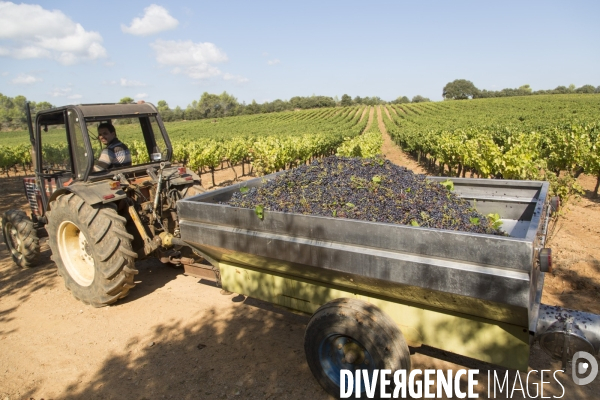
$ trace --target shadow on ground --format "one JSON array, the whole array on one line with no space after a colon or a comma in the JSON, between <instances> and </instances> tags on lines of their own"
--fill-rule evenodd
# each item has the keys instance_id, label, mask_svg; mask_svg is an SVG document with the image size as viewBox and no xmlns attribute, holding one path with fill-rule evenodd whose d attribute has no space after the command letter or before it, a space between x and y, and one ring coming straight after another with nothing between
<instances>
[{"instance_id":1,"label":"shadow on ground","mask_svg":"<svg viewBox=\"0 0 600 400\"><path fill-rule=\"evenodd\" d=\"M51 288L55 286L56 269L55 265L50 259L50 250L43 240L41 248L41 254L38 265L32 268L20 268L14 263L8 250L4 242L4 239L0 233L0 299L15 296L20 305L26 301L33 295L40 290L46 288ZM8 322L11 314L19 307L17 306L5 309L0 305L0 334L4 333L1 327L3 322Z\"/></svg>"},{"instance_id":2,"label":"shadow on ground","mask_svg":"<svg viewBox=\"0 0 600 400\"><path fill-rule=\"evenodd\" d=\"M246 398L267 399L273 398L320 399L328 398L313 378L304 360L303 335L307 317L279 311L265 303L253 301L246 303L239 302L239 295L231 294L230 299L238 305L225 311L214 308L209 309L195 320L155 326L150 336L132 338L126 347L132 350L128 355L108 355L101 368L90 378L74 377L74 383L65 388L62 399L158 399L165 398L188 399ZM274 369L273 365L286 365L280 369Z\"/></svg>"}]
</instances>

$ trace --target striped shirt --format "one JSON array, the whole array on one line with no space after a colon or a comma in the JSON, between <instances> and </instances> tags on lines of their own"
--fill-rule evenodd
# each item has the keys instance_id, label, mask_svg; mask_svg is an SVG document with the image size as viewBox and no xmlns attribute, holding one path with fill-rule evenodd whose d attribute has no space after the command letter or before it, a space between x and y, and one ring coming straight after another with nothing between
<instances>
[{"instance_id":1,"label":"striped shirt","mask_svg":"<svg viewBox=\"0 0 600 400\"><path fill-rule=\"evenodd\" d=\"M99 159L95 162L94 171L103 171L112 168L130 166L132 165L132 161L130 152L127 146L121 142L115 137L101 153Z\"/></svg>"}]
</instances>

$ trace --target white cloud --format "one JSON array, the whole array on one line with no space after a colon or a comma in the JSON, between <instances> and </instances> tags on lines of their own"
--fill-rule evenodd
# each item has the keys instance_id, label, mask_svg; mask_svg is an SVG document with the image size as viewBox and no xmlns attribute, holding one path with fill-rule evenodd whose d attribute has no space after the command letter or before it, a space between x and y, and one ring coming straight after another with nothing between
<instances>
[{"instance_id":1,"label":"white cloud","mask_svg":"<svg viewBox=\"0 0 600 400\"><path fill-rule=\"evenodd\" d=\"M175 74L184 74L194 79L204 79L222 75L222 72L214 64L222 63L228 60L227 55L212 43L195 43L191 41L167 41L159 39L150 45L156 52L156 60L160 65L175 67L170 71Z\"/></svg>"},{"instance_id":2,"label":"white cloud","mask_svg":"<svg viewBox=\"0 0 600 400\"><path fill-rule=\"evenodd\" d=\"M232 80L238 83L244 83L249 81L249 79L242 76L229 74L230 73L226 73L223 75L223 79L226 80Z\"/></svg>"},{"instance_id":3,"label":"white cloud","mask_svg":"<svg viewBox=\"0 0 600 400\"><path fill-rule=\"evenodd\" d=\"M124 78L121 78L120 81L120 86L125 87L135 87L146 86L146 84L138 81L128 80Z\"/></svg>"},{"instance_id":4,"label":"white cloud","mask_svg":"<svg viewBox=\"0 0 600 400\"><path fill-rule=\"evenodd\" d=\"M228 61L227 55L219 49L212 43L207 42L203 43L194 43L191 41L167 41L158 39L154 43L150 44L157 53L157 62L164 65L186 66L190 66L202 64L217 63Z\"/></svg>"},{"instance_id":5,"label":"white cloud","mask_svg":"<svg viewBox=\"0 0 600 400\"><path fill-rule=\"evenodd\" d=\"M0 73L1 76L8 76L10 73L6 71L2 71L4 72Z\"/></svg>"},{"instance_id":6,"label":"white cloud","mask_svg":"<svg viewBox=\"0 0 600 400\"><path fill-rule=\"evenodd\" d=\"M60 97L70 99L78 99L82 98L82 95L78 94L72 93L72 88L68 87L66 88L56 88L48 94L53 97Z\"/></svg>"},{"instance_id":7,"label":"white cloud","mask_svg":"<svg viewBox=\"0 0 600 400\"><path fill-rule=\"evenodd\" d=\"M17 77L11 80L11 83L16 84L27 84L27 85L42 81L42 79L31 75L21 74L20 73Z\"/></svg>"},{"instance_id":8,"label":"white cloud","mask_svg":"<svg viewBox=\"0 0 600 400\"><path fill-rule=\"evenodd\" d=\"M72 89L70 88L56 88L52 90L54 91L49 92L49 95L53 97L66 97Z\"/></svg>"},{"instance_id":9,"label":"white cloud","mask_svg":"<svg viewBox=\"0 0 600 400\"><path fill-rule=\"evenodd\" d=\"M267 63L269 65L274 65L279 64L282 62L278 59L274 59L272 60L268 60Z\"/></svg>"},{"instance_id":10,"label":"white cloud","mask_svg":"<svg viewBox=\"0 0 600 400\"><path fill-rule=\"evenodd\" d=\"M242 76L222 72L216 65L228 61L227 55L214 44L209 42L201 43L195 43L191 41L168 41L159 39L150 44L156 53L156 61L162 66L167 66L172 67L171 72L174 74L182 74L196 80L202 80L217 77L221 77L225 80L233 80L239 83L247 82L249 80Z\"/></svg>"},{"instance_id":11,"label":"white cloud","mask_svg":"<svg viewBox=\"0 0 600 400\"><path fill-rule=\"evenodd\" d=\"M0 39L8 40L8 46L0 47L0 56L6 56L19 59L34 58L48 58L53 59L64 65L70 65L85 60L93 60L106 57L106 51L102 44L102 38L99 33L85 30L80 24L73 21L59 10L47 10L38 5L16 4L9 2L0 1Z\"/></svg>"},{"instance_id":12,"label":"white cloud","mask_svg":"<svg viewBox=\"0 0 600 400\"><path fill-rule=\"evenodd\" d=\"M138 100L146 99L148 96L148 94L146 93L140 93L135 95L135 99Z\"/></svg>"},{"instance_id":13,"label":"white cloud","mask_svg":"<svg viewBox=\"0 0 600 400\"><path fill-rule=\"evenodd\" d=\"M153 4L144 9L144 15L140 18L134 18L129 26L121 25L121 28L124 33L140 36L146 36L158 33L164 31L176 28L179 24L178 20L172 17L166 9L157 5Z\"/></svg>"},{"instance_id":14,"label":"white cloud","mask_svg":"<svg viewBox=\"0 0 600 400\"><path fill-rule=\"evenodd\" d=\"M147 86L147 84L145 83L133 80L129 80L125 78L120 78L119 80L115 80L105 81L102 82L102 85L107 86L116 86L116 85L124 87L140 87Z\"/></svg>"}]
</instances>

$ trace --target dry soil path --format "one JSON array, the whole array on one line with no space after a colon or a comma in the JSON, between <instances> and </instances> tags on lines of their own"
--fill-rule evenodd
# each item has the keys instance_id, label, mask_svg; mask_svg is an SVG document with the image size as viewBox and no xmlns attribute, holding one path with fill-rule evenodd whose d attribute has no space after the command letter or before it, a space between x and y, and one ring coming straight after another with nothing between
<instances>
[{"instance_id":1,"label":"dry soil path","mask_svg":"<svg viewBox=\"0 0 600 400\"><path fill-rule=\"evenodd\" d=\"M407 153L395 144L388 133L383 120L386 116L382 113L384 109L387 114L387 118L390 118L388 110L385 106L378 106L379 111L377 115L378 124L379 128L383 135L384 142L382 148L382 152L385 158L398 165L404 166L416 173L421 174L426 174L427 171L422 167Z\"/></svg>"}]
</instances>

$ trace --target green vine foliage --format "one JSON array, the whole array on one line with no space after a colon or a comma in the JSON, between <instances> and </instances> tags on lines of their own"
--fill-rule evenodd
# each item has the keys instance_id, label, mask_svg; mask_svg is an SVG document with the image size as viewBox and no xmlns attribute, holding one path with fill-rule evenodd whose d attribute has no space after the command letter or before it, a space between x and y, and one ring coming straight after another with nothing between
<instances>
[{"instance_id":1,"label":"green vine foliage","mask_svg":"<svg viewBox=\"0 0 600 400\"><path fill-rule=\"evenodd\" d=\"M440 172L452 176L471 176L529 180L549 180L552 193L560 196L564 201L583 192L576 179L583 172L597 177L596 194L600 185L600 161L598 137L600 129L597 110L600 106L600 96L590 95L559 95L555 96L531 96L526 98L494 99L394 105L387 106L392 119L383 119L393 140L404 149L433 166L437 164Z\"/></svg>"},{"instance_id":2,"label":"green vine foliage","mask_svg":"<svg viewBox=\"0 0 600 400\"><path fill-rule=\"evenodd\" d=\"M596 194L600 185L600 122L598 115L600 95L569 95L535 96L385 105L387 112L378 107L376 111L381 112L386 129L397 144L440 173L449 176L537 180L543 179L551 182L551 191L565 200L583 192L576 179L582 172L597 177ZM189 121L165 123L173 145L173 162L187 166L199 172L213 171L220 165L251 164L255 174L262 175L310 162L314 159L330 155L372 157L381 153L382 137L375 122L366 130L369 108L361 105ZM11 132L11 137L0 146L0 170L7 175L11 170L32 168L28 132ZM42 151L45 163L56 166L65 165L68 155L64 130L48 131ZM119 137L131 148L133 164L147 163L149 159L145 145L141 141L127 140L136 127L124 124L118 127Z\"/></svg>"}]
</instances>

